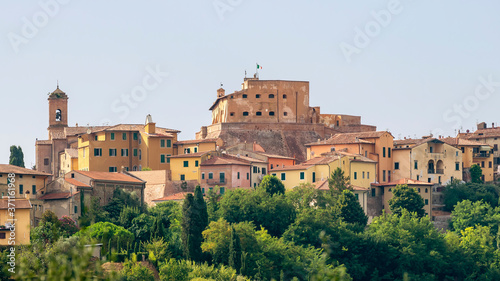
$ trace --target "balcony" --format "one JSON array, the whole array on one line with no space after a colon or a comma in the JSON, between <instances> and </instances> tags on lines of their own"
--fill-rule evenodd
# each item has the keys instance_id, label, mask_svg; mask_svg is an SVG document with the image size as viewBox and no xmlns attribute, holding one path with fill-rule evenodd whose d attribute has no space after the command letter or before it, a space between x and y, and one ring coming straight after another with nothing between
<instances>
[{"instance_id":1,"label":"balcony","mask_svg":"<svg viewBox=\"0 0 500 281\"><path fill-rule=\"evenodd\" d=\"M206 182L209 185L213 185L226 184L227 182L227 180L225 179L207 179Z\"/></svg>"},{"instance_id":2,"label":"balcony","mask_svg":"<svg viewBox=\"0 0 500 281\"><path fill-rule=\"evenodd\" d=\"M429 159L433 159L437 160L445 158L445 156L444 152L427 152L427 158Z\"/></svg>"},{"instance_id":3,"label":"balcony","mask_svg":"<svg viewBox=\"0 0 500 281\"><path fill-rule=\"evenodd\" d=\"M484 152L473 153L473 157L476 158L489 158L491 154L489 151L482 151Z\"/></svg>"},{"instance_id":4,"label":"balcony","mask_svg":"<svg viewBox=\"0 0 500 281\"><path fill-rule=\"evenodd\" d=\"M444 169L434 169L436 170L432 169L428 169L428 174L444 174Z\"/></svg>"}]
</instances>

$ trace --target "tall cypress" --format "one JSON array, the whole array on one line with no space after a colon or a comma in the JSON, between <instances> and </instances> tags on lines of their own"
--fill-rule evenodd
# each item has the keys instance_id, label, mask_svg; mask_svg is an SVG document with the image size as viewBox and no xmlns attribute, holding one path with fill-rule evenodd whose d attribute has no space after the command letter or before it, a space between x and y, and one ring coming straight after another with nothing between
<instances>
[{"instance_id":1,"label":"tall cypress","mask_svg":"<svg viewBox=\"0 0 500 281\"><path fill-rule=\"evenodd\" d=\"M232 226L231 233L231 239L229 251L229 266L236 270L239 274L242 267L242 257L241 250L240 239L235 230Z\"/></svg>"},{"instance_id":2,"label":"tall cypress","mask_svg":"<svg viewBox=\"0 0 500 281\"><path fill-rule=\"evenodd\" d=\"M206 203L201 192L201 188L197 185L194 196L191 194L187 195L184 201L183 209L182 232L182 239L184 247L184 253L186 258L197 262L201 262L205 260L201 247L203 239L202 233L208 225L208 215Z\"/></svg>"}]
</instances>

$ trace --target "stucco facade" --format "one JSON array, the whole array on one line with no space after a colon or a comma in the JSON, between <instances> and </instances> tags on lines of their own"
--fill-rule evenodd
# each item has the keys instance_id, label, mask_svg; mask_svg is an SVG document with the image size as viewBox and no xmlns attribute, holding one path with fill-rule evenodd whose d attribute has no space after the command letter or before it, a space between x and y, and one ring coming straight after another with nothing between
<instances>
[{"instance_id":1,"label":"stucco facade","mask_svg":"<svg viewBox=\"0 0 500 281\"><path fill-rule=\"evenodd\" d=\"M30 218L31 210L31 202L27 199L15 199L14 201L10 201L7 199L0 199L0 245L4 246L8 245L13 246L25 245L30 244L31 216ZM15 211L11 212L10 208L15 208ZM14 216L10 216L13 212Z\"/></svg>"}]
</instances>

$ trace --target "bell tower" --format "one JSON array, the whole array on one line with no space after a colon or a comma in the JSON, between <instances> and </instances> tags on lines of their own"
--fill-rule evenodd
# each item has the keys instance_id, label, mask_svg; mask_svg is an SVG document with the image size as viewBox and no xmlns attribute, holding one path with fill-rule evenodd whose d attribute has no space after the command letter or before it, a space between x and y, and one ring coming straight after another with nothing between
<instances>
[{"instance_id":1,"label":"bell tower","mask_svg":"<svg viewBox=\"0 0 500 281\"><path fill-rule=\"evenodd\" d=\"M68 97L65 92L59 89L59 85L57 85L57 89L49 94L48 100L49 104L49 125L48 129L49 133L49 140L53 138L53 134L57 132L63 132L64 128L68 126Z\"/></svg>"}]
</instances>

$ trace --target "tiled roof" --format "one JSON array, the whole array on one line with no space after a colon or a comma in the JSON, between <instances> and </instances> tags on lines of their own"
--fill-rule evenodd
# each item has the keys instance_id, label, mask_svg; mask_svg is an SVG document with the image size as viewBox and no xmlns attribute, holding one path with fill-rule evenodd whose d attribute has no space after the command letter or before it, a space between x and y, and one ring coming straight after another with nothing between
<instances>
[{"instance_id":1,"label":"tiled roof","mask_svg":"<svg viewBox=\"0 0 500 281\"><path fill-rule=\"evenodd\" d=\"M405 184L410 185L424 185L431 186L434 184L432 183L431 183L415 180L408 178L404 178L396 181L394 181L387 183L372 183L373 186L393 186Z\"/></svg>"},{"instance_id":2,"label":"tiled roof","mask_svg":"<svg viewBox=\"0 0 500 281\"><path fill-rule=\"evenodd\" d=\"M450 145L455 146L488 146L488 144L483 143L475 141L469 139L455 138L442 138L438 139Z\"/></svg>"},{"instance_id":3,"label":"tiled roof","mask_svg":"<svg viewBox=\"0 0 500 281\"><path fill-rule=\"evenodd\" d=\"M46 194L39 198L37 199L44 200L55 200L66 199L70 198L75 195L79 193L80 192L76 192L72 194L69 192L59 192L57 193L50 193Z\"/></svg>"},{"instance_id":4,"label":"tiled roof","mask_svg":"<svg viewBox=\"0 0 500 281\"><path fill-rule=\"evenodd\" d=\"M250 162L243 160L239 160L235 158L231 157L222 157L216 156L201 163L201 166L218 165L241 165L250 166Z\"/></svg>"},{"instance_id":5,"label":"tiled roof","mask_svg":"<svg viewBox=\"0 0 500 281\"><path fill-rule=\"evenodd\" d=\"M91 132L92 133L100 131L101 131L106 128L108 128L111 126L80 126L76 127L67 127L65 128L65 132L66 136L74 136L80 134L86 134L89 128Z\"/></svg>"},{"instance_id":6,"label":"tiled roof","mask_svg":"<svg viewBox=\"0 0 500 281\"><path fill-rule=\"evenodd\" d=\"M167 178L167 171L165 170L155 170L151 171L132 171L126 172L144 181L149 185L160 184L166 184Z\"/></svg>"},{"instance_id":7,"label":"tiled roof","mask_svg":"<svg viewBox=\"0 0 500 281\"><path fill-rule=\"evenodd\" d=\"M72 158L78 158L78 149L74 148L67 148L66 150L65 148L65 153L66 153Z\"/></svg>"},{"instance_id":8,"label":"tiled roof","mask_svg":"<svg viewBox=\"0 0 500 281\"><path fill-rule=\"evenodd\" d=\"M151 200L156 203L159 203L164 201L179 200L184 200L187 194L194 194L191 192L179 192L181 193L177 193L161 198Z\"/></svg>"},{"instance_id":9,"label":"tiled roof","mask_svg":"<svg viewBox=\"0 0 500 281\"><path fill-rule=\"evenodd\" d=\"M27 175L44 176L51 176L51 174L46 173L33 170L12 165L6 164L0 164L0 173L2 174L11 173Z\"/></svg>"},{"instance_id":10,"label":"tiled roof","mask_svg":"<svg viewBox=\"0 0 500 281\"><path fill-rule=\"evenodd\" d=\"M179 144L189 144L206 143L213 143L218 142L216 141L220 139L214 138L210 138L212 139L206 139L188 140L178 141L174 143L174 145Z\"/></svg>"},{"instance_id":11,"label":"tiled roof","mask_svg":"<svg viewBox=\"0 0 500 281\"><path fill-rule=\"evenodd\" d=\"M18 209L30 209L33 207L28 199L15 199L12 201L11 199L10 203L15 205L15 208ZM4 198L0 199L0 209L4 210L10 208L12 208L12 205L9 206L9 201L7 198Z\"/></svg>"},{"instance_id":12,"label":"tiled roof","mask_svg":"<svg viewBox=\"0 0 500 281\"><path fill-rule=\"evenodd\" d=\"M286 159L295 160L295 158L286 156L279 155L266 153L265 152L253 151L254 153L259 154L265 156L269 158L273 158Z\"/></svg>"},{"instance_id":13,"label":"tiled roof","mask_svg":"<svg viewBox=\"0 0 500 281\"><path fill-rule=\"evenodd\" d=\"M314 183L315 188L321 190L329 190L329 187L328 180L320 180L322 181L318 181Z\"/></svg>"},{"instance_id":14,"label":"tiled roof","mask_svg":"<svg viewBox=\"0 0 500 281\"><path fill-rule=\"evenodd\" d=\"M309 165L302 163L303 164L289 166L281 167L275 167L275 168L270 170L270 172L279 171L296 170L302 170L307 169L311 167L313 167L313 165Z\"/></svg>"},{"instance_id":15,"label":"tiled roof","mask_svg":"<svg viewBox=\"0 0 500 281\"><path fill-rule=\"evenodd\" d=\"M89 171L72 171L66 174L67 175L73 173L78 173L96 180L113 181L123 182L138 183L142 183L144 182L133 177L126 175L122 173L107 172Z\"/></svg>"},{"instance_id":16,"label":"tiled roof","mask_svg":"<svg viewBox=\"0 0 500 281\"><path fill-rule=\"evenodd\" d=\"M241 160L250 162L251 163L267 163L266 161L250 157L241 155L240 156L229 154L227 156L235 158L237 158L237 160Z\"/></svg>"},{"instance_id":17,"label":"tiled roof","mask_svg":"<svg viewBox=\"0 0 500 281\"><path fill-rule=\"evenodd\" d=\"M500 137L500 127L497 127L493 128L479 129L469 136L469 139L481 138L496 137Z\"/></svg>"},{"instance_id":18,"label":"tiled roof","mask_svg":"<svg viewBox=\"0 0 500 281\"><path fill-rule=\"evenodd\" d=\"M78 181L72 178L65 178L65 181L68 182L68 183L78 187L92 187L88 185L80 182L81 181Z\"/></svg>"},{"instance_id":19,"label":"tiled roof","mask_svg":"<svg viewBox=\"0 0 500 281\"><path fill-rule=\"evenodd\" d=\"M208 152L198 152L196 153L182 154L170 156L170 158L185 158L200 157L207 153Z\"/></svg>"},{"instance_id":20,"label":"tiled roof","mask_svg":"<svg viewBox=\"0 0 500 281\"><path fill-rule=\"evenodd\" d=\"M306 144L305 146L318 145L341 144L351 144L358 143L373 144L374 142L366 140L367 139L379 138L386 133L391 134L386 131L368 131L366 132L344 133L340 133L335 135L328 139L317 142L311 143Z\"/></svg>"}]
</instances>

